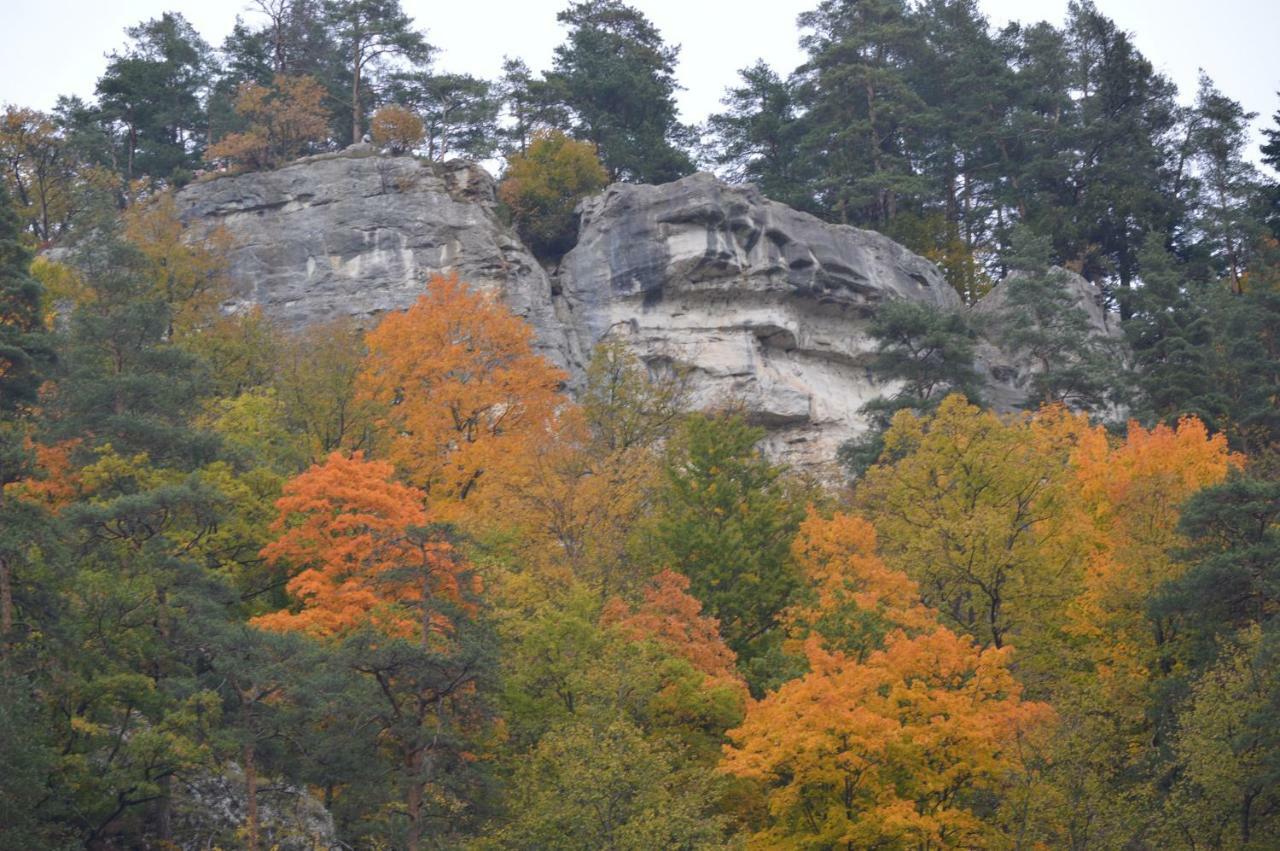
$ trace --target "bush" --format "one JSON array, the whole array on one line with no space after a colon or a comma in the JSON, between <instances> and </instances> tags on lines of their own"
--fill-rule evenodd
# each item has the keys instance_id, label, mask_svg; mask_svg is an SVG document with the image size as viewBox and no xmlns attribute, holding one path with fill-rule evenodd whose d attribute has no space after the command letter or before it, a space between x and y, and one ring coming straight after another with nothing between
<instances>
[{"instance_id":1,"label":"bush","mask_svg":"<svg viewBox=\"0 0 1280 851\"><path fill-rule=\"evenodd\" d=\"M536 255L544 258L561 256L571 248L576 238L575 206L582 198L603 188L608 182L608 176L592 144L571 139L558 130L539 134L524 153L510 156L506 174L499 189L499 198L511 208L517 230Z\"/></svg>"},{"instance_id":2,"label":"bush","mask_svg":"<svg viewBox=\"0 0 1280 851\"><path fill-rule=\"evenodd\" d=\"M397 105L387 105L378 109L371 119L370 130L374 143L396 154L401 154L414 150L423 142L425 136L424 123L413 111Z\"/></svg>"}]
</instances>

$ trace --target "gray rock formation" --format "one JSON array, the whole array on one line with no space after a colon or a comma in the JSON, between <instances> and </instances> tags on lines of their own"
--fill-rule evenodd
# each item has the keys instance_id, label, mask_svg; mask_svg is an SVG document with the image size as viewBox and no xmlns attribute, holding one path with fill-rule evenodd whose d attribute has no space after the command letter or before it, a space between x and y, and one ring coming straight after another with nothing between
<instances>
[{"instance_id":1,"label":"gray rock formation","mask_svg":"<svg viewBox=\"0 0 1280 851\"><path fill-rule=\"evenodd\" d=\"M957 307L960 299L934 266L878 233L832 225L763 198L753 187L732 187L704 173L661 186L616 185L582 204L579 243L562 261L555 280L565 318L581 352L608 334L621 336L649 363L678 365L690 371L695 402L702 406L737 403L770 431L765 445L772 455L804 468L820 468L832 462L838 444L862 427L861 405L886 390L871 378L865 364L873 346L866 333L868 318L885 299L915 299L942 307Z\"/></svg>"},{"instance_id":2,"label":"gray rock formation","mask_svg":"<svg viewBox=\"0 0 1280 851\"><path fill-rule=\"evenodd\" d=\"M237 288L231 308L255 303L288 328L343 315L364 318L411 305L432 274L456 272L471 285L498 290L510 307L535 326L542 352L562 367L571 365L566 333L554 314L548 276L518 238L497 219L493 180L481 167L459 161L440 166L409 157L382 156L370 145L353 145L345 151L305 158L275 171L220 177L190 185L176 196L181 217L205 227L225 226L235 239L230 269Z\"/></svg>"},{"instance_id":3,"label":"gray rock formation","mask_svg":"<svg viewBox=\"0 0 1280 851\"><path fill-rule=\"evenodd\" d=\"M972 307L974 323L981 335L975 350L975 367L983 381L983 401L998 411L1009 412L1026 405L1030 382L1037 368L1025 353L1004 350L996 343L1007 306L1008 285L1021 273L1014 272L1003 282L997 285ZM1070 295L1069 303L1085 314L1091 333L1097 336L1101 345L1117 347L1122 351L1124 337L1118 318L1104 309L1101 290L1082 276L1072 271L1055 267L1050 273L1060 280Z\"/></svg>"},{"instance_id":4,"label":"gray rock formation","mask_svg":"<svg viewBox=\"0 0 1280 851\"><path fill-rule=\"evenodd\" d=\"M494 289L535 328L541 351L579 379L593 345L607 336L623 337L648 364L688 369L696 405L738 404L769 431L765 446L773 456L814 472L830 472L839 443L863 429L862 404L894 389L875 382L866 367L874 344L867 336L868 319L885 299L912 299L952 310L960 299L934 266L881 234L829 224L764 198L755 188L730 186L705 173L660 186L617 185L582 203L579 243L549 275L498 216L493 181L480 167L462 162L437 165L355 144L344 152L303 159L277 171L222 177L188 186L177 197L182 216L202 227L226 226L236 240L231 262L237 305L256 304L291 328L340 314L366 318L411 304L431 274L456 272L470 284ZM995 346L983 345L980 357L998 403L1011 408L1025 375ZM996 313L999 287L977 311ZM1081 290L1086 309L1099 310Z\"/></svg>"},{"instance_id":5,"label":"gray rock formation","mask_svg":"<svg viewBox=\"0 0 1280 851\"><path fill-rule=\"evenodd\" d=\"M246 797L243 773L239 766L230 763L221 773L201 775L178 782L173 803L173 834L176 846L187 851L202 851L206 849L243 847L244 832L247 822ZM258 800L261 847L289 851L309 851L341 847L338 843L333 819L322 803L305 789L287 784L260 781Z\"/></svg>"}]
</instances>

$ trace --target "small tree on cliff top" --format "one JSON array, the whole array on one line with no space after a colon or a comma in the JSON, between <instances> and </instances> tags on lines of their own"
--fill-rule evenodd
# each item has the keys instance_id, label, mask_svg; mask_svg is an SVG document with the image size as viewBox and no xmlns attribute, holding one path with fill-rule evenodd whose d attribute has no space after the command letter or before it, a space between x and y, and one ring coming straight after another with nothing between
<instances>
[{"instance_id":1,"label":"small tree on cliff top","mask_svg":"<svg viewBox=\"0 0 1280 851\"><path fill-rule=\"evenodd\" d=\"M575 207L581 199L608 185L608 176L592 144L571 139L559 130L539 134L524 153L511 156L506 174L499 190L500 199L511 208L516 226L521 236L540 257L560 256L572 246L576 237Z\"/></svg>"}]
</instances>

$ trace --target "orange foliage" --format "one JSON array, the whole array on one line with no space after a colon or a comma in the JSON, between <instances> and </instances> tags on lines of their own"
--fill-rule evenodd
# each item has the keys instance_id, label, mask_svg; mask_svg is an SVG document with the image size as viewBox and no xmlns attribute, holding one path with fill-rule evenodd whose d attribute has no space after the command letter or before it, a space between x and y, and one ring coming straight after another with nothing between
<instances>
[{"instance_id":1,"label":"orange foliage","mask_svg":"<svg viewBox=\"0 0 1280 851\"><path fill-rule=\"evenodd\" d=\"M828 520L811 510L792 545L793 562L812 592L812 599L789 608L786 618L792 634L802 634L807 628L823 631L825 619L833 621L833 626L848 627L850 614L857 612L874 612L890 627L920 631L934 625L933 617L921 603L918 584L902 572L890 569L876 552L876 533L874 527L862 518L847 514L837 514Z\"/></svg>"},{"instance_id":2,"label":"orange foliage","mask_svg":"<svg viewBox=\"0 0 1280 851\"><path fill-rule=\"evenodd\" d=\"M1022 687L1010 670L1011 647L984 649L937 623L936 614L919 603L916 583L879 560L874 529L862 519L841 513L828 520L811 512L792 547L795 564L811 590L810 599L788 610L787 621L793 635L809 634L792 645L808 659L809 673L750 705L742 726L730 731L721 770L760 783L767 794L768 818L748 843L754 848L987 847L995 829L972 808L973 793L998 792L1031 772L1026 755L1041 751L1056 716L1047 704L1021 700Z\"/></svg>"},{"instance_id":3,"label":"orange foliage","mask_svg":"<svg viewBox=\"0 0 1280 851\"><path fill-rule=\"evenodd\" d=\"M388 315L367 337L368 353L361 376L359 394L380 408L374 423L386 443L387 456L408 479L431 497L433 516L442 520L458 516L461 503L528 462L533 446L549 436L561 398L557 389L566 377L532 350L532 329L487 293L471 290L457 280L457 276L432 278L428 290L409 310Z\"/></svg>"},{"instance_id":4,"label":"orange foliage","mask_svg":"<svg viewBox=\"0 0 1280 851\"><path fill-rule=\"evenodd\" d=\"M701 602L688 593L689 581L685 576L668 569L655 576L644 592L644 601L633 612L621 599L613 598L605 607L601 617L602 626L613 626L626 636L636 641L653 640L689 662L698 670L717 680L743 684L735 669L736 656L720 636L718 619L703 615Z\"/></svg>"},{"instance_id":5,"label":"orange foliage","mask_svg":"<svg viewBox=\"0 0 1280 851\"><path fill-rule=\"evenodd\" d=\"M429 639L447 631L450 624L420 604L426 599L441 598L456 602L460 597L460 565L450 545L415 531L427 523L423 492L392 481L394 470L388 462L368 461L358 452L348 458L338 452L288 482L276 504L280 514L271 529L278 536L261 551L271 566L287 566L296 571L286 588L301 604L297 612L280 611L253 619L261 629L304 632L319 637L338 636L367 625L391 635Z\"/></svg>"},{"instance_id":6,"label":"orange foliage","mask_svg":"<svg viewBox=\"0 0 1280 851\"><path fill-rule=\"evenodd\" d=\"M1157 645L1164 641L1159 622L1149 620L1145 604L1160 585L1177 578L1184 566L1171 553L1185 542L1176 530L1181 506L1197 490L1224 481L1230 469L1243 460L1230 452L1223 434L1210 436L1198 418L1183 418L1174 429L1162 424L1149 431L1131 422L1126 441L1113 447L1099 431L1082 441L1073 459L1082 509L1094 529L1094 550L1083 581L1085 586L1072 611L1073 631L1099 639L1094 650L1104 673L1111 670L1135 684L1143 682Z\"/></svg>"},{"instance_id":7,"label":"orange foliage","mask_svg":"<svg viewBox=\"0 0 1280 851\"><path fill-rule=\"evenodd\" d=\"M81 491L78 469L73 463L71 455L80 445L79 438L48 445L27 441L26 448L34 453L37 475L9 483L4 488L4 495L39 504L56 513L76 499Z\"/></svg>"},{"instance_id":8,"label":"orange foliage","mask_svg":"<svg viewBox=\"0 0 1280 851\"><path fill-rule=\"evenodd\" d=\"M290 76L277 74L269 88L250 81L241 85L234 106L237 114L248 122L249 128L243 132L229 134L206 149L205 157L209 162L228 161L241 168L254 169L272 168L299 156L312 146L326 139L328 132L325 88L311 76Z\"/></svg>"},{"instance_id":9,"label":"orange foliage","mask_svg":"<svg viewBox=\"0 0 1280 851\"><path fill-rule=\"evenodd\" d=\"M1022 758L1023 746L1037 746L1054 718L1048 704L1021 701L1019 684L1008 669L1010 648L980 650L971 640L939 627L915 638L898 631L862 662L823 650L817 637L804 644L811 672L749 706L744 724L730 731L722 771L761 783L769 790L767 823L749 839L749 848L989 847L994 829L968 806L970 793L999 790L1027 771Z\"/></svg>"}]
</instances>

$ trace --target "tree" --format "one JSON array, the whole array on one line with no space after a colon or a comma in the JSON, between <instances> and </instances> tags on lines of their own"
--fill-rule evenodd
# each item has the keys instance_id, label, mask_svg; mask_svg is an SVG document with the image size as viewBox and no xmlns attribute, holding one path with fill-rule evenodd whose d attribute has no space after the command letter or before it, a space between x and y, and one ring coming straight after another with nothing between
<instances>
[{"instance_id":1,"label":"tree","mask_svg":"<svg viewBox=\"0 0 1280 851\"><path fill-rule=\"evenodd\" d=\"M74 154L52 116L33 110L7 106L0 118L0 162L5 170L2 181L32 237L39 243L48 244L66 232L77 206L75 183L79 169Z\"/></svg>"},{"instance_id":2,"label":"tree","mask_svg":"<svg viewBox=\"0 0 1280 851\"><path fill-rule=\"evenodd\" d=\"M525 154L513 154L499 189L499 197L510 207L519 233L534 252L542 257L558 257L568 251L577 240L576 204L583 198L603 188L608 182L608 175L597 157L595 147L572 139L557 131L536 135Z\"/></svg>"},{"instance_id":3,"label":"tree","mask_svg":"<svg viewBox=\"0 0 1280 851\"><path fill-rule=\"evenodd\" d=\"M1259 226L1252 209L1258 186L1258 176L1255 168L1245 157L1250 124L1257 114L1245 112L1240 104L1218 91L1209 77L1202 72L1188 139L1197 173L1200 196L1195 206L1198 220L1195 224L1216 271L1226 278L1235 292L1242 292L1251 249L1259 236Z\"/></svg>"},{"instance_id":4,"label":"tree","mask_svg":"<svg viewBox=\"0 0 1280 851\"><path fill-rule=\"evenodd\" d=\"M887 563L919 582L924 603L938 610L941 620L973 636L981 646L1003 647L1011 642L1027 652L1023 663L1032 669L1053 659L1037 659L1033 653L1051 646L1050 636L1064 625L1066 604L1077 589L1084 543L1069 510L1068 458L1078 440L1094 432L1085 419L1054 408L1038 416L1004 420L953 395L944 400L933 415L923 418L906 411L898 413L885 436L885 453L859 483L856 500L876 527Z\"/></svg>"},{"instance_id":5,"label":"tree","mask_svg":"<svg viewBox=\"0 0 1280 851\"><path fill-rule=\"evenodd\" d=\"M497 147L497 119L500 106L488 81L464 74L434 74L424 71L395 75L389 83L387 95L390 99L415 111L422 120L425 137L425 155L431 160L442 161L451 155L462 155L478 160L490 157Z\"/></svg>"},{"instance_id":6,"label":"tree","mask_svg":"<svg viewBox=\"0 0 1280 851\"><path fill-rule=\"evenodd\" d=\"M1035 236L1027 228L1016 229L1008 261L1014 272L1000 284L1003 292L994 317L1002 347L1030 359L1033 365L1026 407L1033 408L1049 404L1064 404L1074 409L1102 413L1119 401L1116 397L1120 385L1120 355L1115 341L1096 328L1080 298L1089 298L1072 286L1068 271L1048 265L1050 241Z\"/></svg>"},{"instance_id":7,"label":"tree","mask_svg":"<svg viewBox=\"0 0 1280 851\"><path fill-rule=\"evenodd\" d=\"M894 848L989 846L1002 841L991 819L982 817L987 795L999 796L1033 769L1026 754L1042 743L1054 716L1048 704L1022 701L1020 686L1010 671L1010 649L980 649L970 640L940 627L912 639L897 631L861 662L824 649L816 637L804 644L810 672L749 706L744 724L732 731L721 770L758 783L766 794L763 821L750 838L751 848L873 847Z\"/></svg>"},{"instance_id":8,"label":"tree","mask_svg":"<svg viewBox=\"0 0 1280 851\"><path fill-rule=\"evenodd\" d=\"M313 78L276 75L270 87L252 83L242 83L235 100L235 113L248 127L243 131L229 134L207 149L204 156L211 162L228 161L239 168L250 170L274 168L296 158L326 140L327 132L324 89Z\"/></svg>"},{"instance_id":9,"label":"tree","mask_svg":"<svg viewBox=\"0 0 1280 851\"><path fill-rule=\"evenodd\" d=\"M764 431L748 425L740 414L691 416L670 444L652 522L654 561L677 570L689 578L691 592L719 622L727 643L740 657L760 654L760 641L776 626L779 614L790 601L798 583L787 552L803 511L792 501L781 468L766 460L755 447Z\"/></svg>"},{"instance_id":10,"label":"tree","mask_svg":"<svg viewBox=\"0 0 1280 851\"><path fill-rule=\"evenodd\" d=\"M884 433L897 410L910 410L920 414L931 413L948 394L960 393L979 404L978 377L974 369L974 350L976 334L965 314L910 301L896 300L883 303L872 318L869 333L876 342L876 352L868 367L875 379L886 384L897 384L898 390L890 396L880 396L865 404L861 410L868 417L870 428L864 436L846 441L838 450L838 458L851 476L859 476L877 460L883 450Z\"/></svg>"},{"instance_id":11,"label":"tree","mask_svg":"<svg viewBox=\"0 0 1280 851\"><path fill-rule=\"evenodd\" d=\"M150 20L125 30L134 43L124 52L111 53L106 71L96 86L104 119L123 126L125 159L124 176L128 181L138 176L181 181L182 173L195 165L204 139L203 100L209 78L210 48L180 13L165 13L159 18Z\"/></svg>"},{"instance_id":12,"label":"tree","mask_svg":"<svg viewBox=\"0 0 1280 851\"><path fill-rule=\"evenodd\" d=\"M910 160L927 121L927 107L910 83L909 71L921 43L918 26L903 0L824 0L817 9L800 15L799 26L806 31L800 42L808 57L799 74L799 88L806 113L806 151L820 163L818 199L828 214L840 222L883 227L895 218L904 199L923 193L926 181L914 173Z\"/></svg>"},{"instance_id":13,"label":"tree","mask_svg":"<svg viewBox=\"0 0 1280 851\"><path fill-rule=\"evenodd\" d=\"M34 403L44 373L51 364L53 354L45 326L45 310L42 300L42 287L30 274L32 255L24 243L18 218L6 192L0 188L0 417L7 418L21 409ZM9 480L5 478L0 484L7 484Z\"/></svg>"},{"instance_id":14,"label":"tree","mask_svg":"<svg viewBox=\"0 0 1280 851\"><path fill-rule=\"evenodd\" d=\"M612 180L662 184L693 172L693 164L681 147L685 131L679 124L674 94L677 88L674 71L679 49L666 45L657 29L642 12L617 0L589 0L571 3L556 19L570 29L565 43L555 49L554 71L547 78L574 117L573 133L595 145Z\"/></svg>"},{"instance_id":15,"label":"tree","mask_svg":"<svg viewBox=\"0 0 1280 851\"><path fill-rule=\"evenodd\" d=\"M689 661L696 669L709 676L733 683L741 682L735 668L735 655L720 637L718 621L701 614L702 603L688 593L689 579L671 570L663 570L645 588L643 602L633 611L619 598L612 599L602 612L601 625L611 626L633 640L654 640L675 654Z\"/></svg>"},{"instance_id":16,"label":"tree","mask_svg":"<svg viewBox=\"0 0 1280 851\"><path fill-rule=\"evenodd\" d=\"M392 481L393 467L386 462L366 461L359 452L349 458L337 453L287 483L277 504L279 515L271 530L278 536L263 549L263 557L274 566L288 565L292 573L286 588L301 605L297 612L281 611L258 617L254 622L264 629L305 632L316 637L340 636L371 625L384 634L417 638L426 643L449 626L436 621L418 622L412 604L433 597L460 599L456 560L449 546L420 531L426 526L425 496L418 490Z\"/></svg>"},{"instance_id":17,"label":"tree","mask_svg":"<svg viewBox=\"0 0 1280 851\"><path fill-rule=\"evenodd\" d=\"M386 455L409 480L428 495L435 515L459 510L464 501L506 475L528 457L531 446L548 435L561 400L558 391L564 376L532 350L532 329L487 293L470 290L455 278L435 277L415 304L406 311L387 315L366 337L369 352L361 374L357 397L379 406L375 423L386 448Z\"/></svg>"},{"instance_id":18,"label":"tree","mask_svg":"<svg viewBox=\"0 0 1280 851\"><path fill-rule=\"evenodd\" d=\"M413 19L404 13L398 0L324 0L324 18L345 58L350 82L351 143L361 142L365 104L363 99L370 73L386 57L398 56L413 61L426 60L431 49L421 34L413 29Z\"/></svg>"},{"instance_id":19,"label":"tree","mask_svg":"<svg viewBox=\"0 0 1280 851\"><path fill-rule=\"evenodd\" d=\"M395 154L403 154L413 151L422 144L425 138L425 130L422 120L411 111L401 106L389 105L378 109L371 119L370 128L373 142Z\"/></svg>"},{"instance_id":20,"label":"tree","mask_svg":"<svg viewBox=\"0 0 1280 851\"><path fill-rule=\"evenodd\" d=\"M502 75L496 83L496 92L511 123L506 127L499 127L500 149L506 156L525 153L536 132L567 128L571 125L567 110L557 99L552 84L544 79L535 79L524 61L517 58L504 57Z\"/></svg>"},{"instance_id":21,"label":"tree","mask_svg":"<svg viewBox=\"0 0 1280 851\"><path fill-rule=\"evenodd\" d=\"M802 209L813 209L813 173L801 151L804 129L797 92L793 83L784 79L760 59L756 64L739 71L740 85L727 90L722 102L727 111L710 116L707 129L712 136L708 155L713 163L723 168L730 180L755 184L766 197Z\"/></svg>"}]
</instances>

